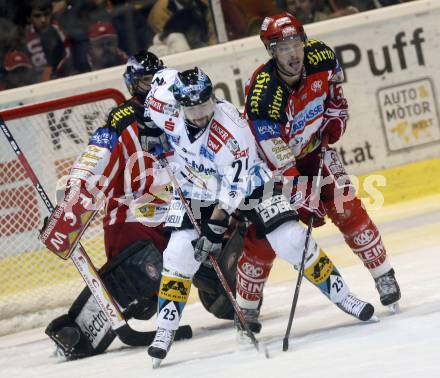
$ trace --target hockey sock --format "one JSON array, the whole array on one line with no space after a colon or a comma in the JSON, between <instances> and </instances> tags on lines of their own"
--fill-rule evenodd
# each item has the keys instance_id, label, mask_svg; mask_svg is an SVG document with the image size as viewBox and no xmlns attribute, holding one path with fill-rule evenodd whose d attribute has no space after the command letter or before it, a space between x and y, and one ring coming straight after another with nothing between
<instances>
[{"instance_id":1,"label":"hockey sock","mask_svg":"<svg viewBox=\"0 0 440 378\"><path fill-rule=\"evenodd\" d=\"M159 327L171 330L178 330L181 315L188 298L191 286L191 279L187 277L166 271L165 270L162 274L158 299L158 308L157 325Z\"/></svg>"},{"instance_id":2,"label":"hockey sock","mask_svg":"<svg viewBox=\"0 0 440 378\"><path fill-rule=\"evenodd\" d=\"M240 307L248 309L257 309L263 294L263 289L272 267L273 258L266 260L247 254L247 250L245 249L242 256L239 261L237 267L236 299Z\"/></svg>"},{"instance_id":3,"label":"hockey sock","mask_svg":"<svg viewBox=\"0 0 440 378\"><path fill-rule=\"evenodd\" d=\"M304 275L308 281L314 285L326 296L334 303L339 303L348 295L350 291L348 286L342 277L338 270L330 259L322 249L317 248L315 253L310 256L307 256L308 259L305 266Z\"/></svg>"},{"instance_id":4,"label":"hockey sock","mask_svg":"<svg viewBox=\"0 0 440 378\"><path fill-rule=\"evenodd\" d=\"M252 224L249 228L244 241L244 248L243 253L238 262L237 267L236 296L237 302L241 308L252 309L257 309L263 295L263 289L269 275L274 260L276 256L269 243L264 239L257 239L255 227Z\"/></svg>"},{"instance_id":5,"label":"hockey sock","mask_svg":"<svg viewBox=\"0 0 440 378\"><path fill-rule=\"evenodd\" d=\"M385 248L383 244L379 231L369 216L358 198L355 198L350 201L344 203L344 212L338 212L335 207L333 202L326 202L325 206L327 213L333 222L339 229L343 235L346 242L352 250L362 261L364 265L370 272L374 279L391 270L391 265L387 257Z\"/></svg>"}]
</instances>

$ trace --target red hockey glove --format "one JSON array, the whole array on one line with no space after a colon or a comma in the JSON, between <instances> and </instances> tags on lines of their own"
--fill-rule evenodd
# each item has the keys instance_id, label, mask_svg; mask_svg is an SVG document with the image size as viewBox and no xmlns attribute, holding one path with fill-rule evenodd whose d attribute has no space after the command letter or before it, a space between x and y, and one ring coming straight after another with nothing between
<instances>
[{"instance_id":1,"label":"red hockey glove","mask_svg":"<svg viewBox=\"0 0 440 378\"><path fill-rule=\"evenodd\" d=\"M326 213L321 199L311 200L310 196L311 190L311 180L304 176L292 186L291 197L290 201L293 207L298 213L300 219L304 224L308 224L311 216L314 215L314 220L313 227L319 227L325 224L325 218Z\"/></svg>"},{"instance_id":2,"label":"red hockey glove","mask_svg":"<svg viewBox=\"0 0 440 378\"><path fill-rule=\"evenodd\" d=\"M325 106L326 108L323 117L323 121L320 130L320 137L323 138L325 134L328 138L328 143L333 144L337 142L345 132L346 124L348 118L348 114L347 110L348 106L347 102L344 98L337 100L330 100L326 101Z\"/></svg>"}]
</instances>

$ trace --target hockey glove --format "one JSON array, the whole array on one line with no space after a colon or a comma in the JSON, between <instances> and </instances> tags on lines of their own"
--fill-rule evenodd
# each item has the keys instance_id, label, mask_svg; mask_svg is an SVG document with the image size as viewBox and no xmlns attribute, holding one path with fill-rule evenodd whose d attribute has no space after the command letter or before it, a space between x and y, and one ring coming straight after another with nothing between
<instances>
[{"instance_id":1,"label":"hockey glove","mask_svg":"<svg viewBox=\"0 0 440 378\"><path fill-rule=\"evenodd\" d=\"M213 254L216 256L221 250L223 237L228 228L228 220L226 219L221 221L217 220L210 220L202 223L201 231L201 235L198 239L193 241L194 249L194 256L196 261L203 263L208 258L209 254Z\"/></svg>"},{"instance_id":2,"label":"hockey glove","mask_svg":"<svg viewBox=\"0 0 440 378\"><path fill-rule=\"evenodd\" d=\"M326 101L325 106L326 108L323 117L323 121L321 127L319 131L321 139L325 136L324 135L328 137L328 144L334 144L341 138L345 131L346 125L348 118L348 114L347 110L348 106L347 102L344 98L336 100L330 100Z\"/></svg>"}]
</instances>

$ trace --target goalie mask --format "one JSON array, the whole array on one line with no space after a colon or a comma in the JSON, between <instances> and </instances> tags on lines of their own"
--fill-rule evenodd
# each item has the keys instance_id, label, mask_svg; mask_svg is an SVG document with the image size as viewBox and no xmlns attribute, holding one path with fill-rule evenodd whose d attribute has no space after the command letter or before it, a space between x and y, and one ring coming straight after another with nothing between
<instances>
[{"instance_id":1,"label":"goalie mask","mask_svg":"<svg viewBox=\"0 0 440 378\"><path fill-rule=\"evenodd\" d=\"M151 82L153 77L156 72L164 68L163 62L153 53L146 51L140 51L135 55L129 57L126 66L126 70L123 76L124 76L125 83L131 95L135 97L143 104L151 88Z\"/></svg>"}]
</instances>

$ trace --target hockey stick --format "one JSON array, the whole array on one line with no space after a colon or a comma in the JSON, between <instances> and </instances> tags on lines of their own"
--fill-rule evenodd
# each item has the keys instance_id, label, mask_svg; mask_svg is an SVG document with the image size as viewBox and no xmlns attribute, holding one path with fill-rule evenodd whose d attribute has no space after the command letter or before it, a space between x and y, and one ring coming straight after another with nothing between
<instances>
[{"instance_id":1,"label":"hockey stick","mask_svg":"<svg viewBox=\"0 0 440 378\"><path fill-rule=\"evenodd\" d=\"M234 297L231 289L223 274L219 265L215 257L211 254L209 254L209 259L220 281L235 312L238 317L240 322L257 351L260 352L260 345L254 334L247 324L243 312ZM190 206L183 194L182 190L167 161L166 157L159 157L160 164L165 168L174 188L177 192L181 201L192 224L198 235L201 235L201 230L197 222ZM264 347L264 353L266 358L269 358L269 353L266 347Z\"/></svg>"},{"instance_id":2,"label":"hockey stick","mask_svg":"<svg viewBox=\"0 0 440 378\"><path fill-rule=\"evenodd\" d=\"M70 256L72 261L90 290L98 305L109 321L112 329L125 344L134 346L141 345L146 345L144 341L154 336L155 332L142 332L134 330L129 326L115 301L108 291L88 255L79 242L77 247ZM2 131L41 198L48 210L52 213L54 209L53 205L30 165L1 116L0 117L0 127ZM190 335L192 332L189 326L182 326L190 329L183 328L183 333Z\"/></svg>"},{"instance_id":3,"label":"hockey stick","mask_svg":"<svg viewBox=\"0 0 440 378\"><path fill-rule=\"evenodd\" d=\"M312 213L309 220L307 228L306 238L299 271L294 294L287 327L283 341L283 351L287 351L289 347L289 338L292 326L294 316L299 295L300 288L304 274L306 253L308 249L309 242L311 235L315 215ZM315 185L313 192L315 196L319 196L320 184L322 177L322 172L324 161L324 156L327 149L328 139L324 136L321 143L321 150L319 163L319 167L316 180Z\"/></svg>"}]
</instances>

